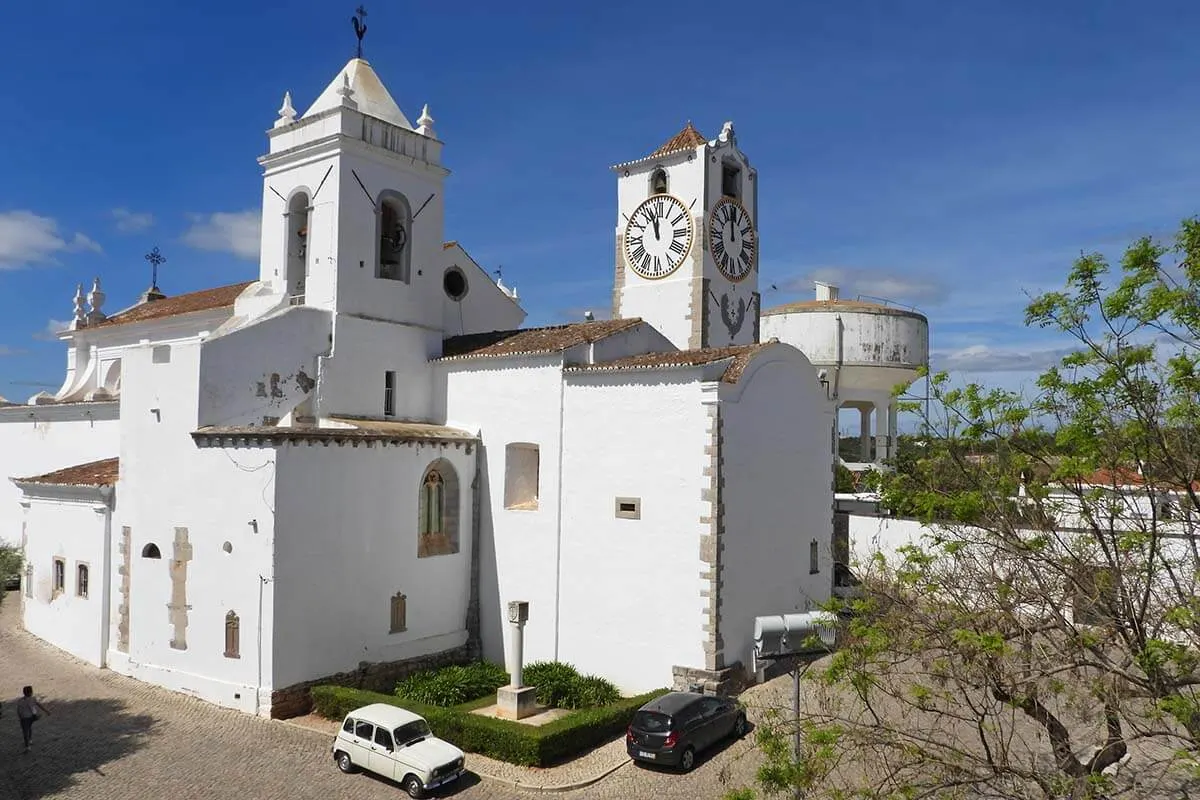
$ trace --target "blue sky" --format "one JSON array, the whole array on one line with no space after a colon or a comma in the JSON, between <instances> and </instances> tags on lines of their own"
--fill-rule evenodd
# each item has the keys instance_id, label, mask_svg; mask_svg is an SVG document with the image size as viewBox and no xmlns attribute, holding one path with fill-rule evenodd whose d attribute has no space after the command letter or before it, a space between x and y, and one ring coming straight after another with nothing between
<instances>
[{"instance_id":1,"label":"blue sky","mask_svg":"<svg viewBox=\"0 0 1200 800\"><path fill-rule=\"evenodd\" d=\"M481 263L517 285L534 324L555 323L610 306L616 181L608 166L649 153L690 119L709 137L729 118L760 175L761 283L765 306L810 297L812 277L836 279L847 297L862 293L918 306L930 318L935 364L1006 386L1018 387L1065 344L1020 324L1025 293L1055 287L1081 249L1117 253L1136 234L1166 234L1200 207L1200 98L1196 91L1200 7L1186 2L774 2L655 4L614 0L603 3L380 3L369 7L366 56L411 119L429 102L452 174L447 187L447 238L460 240ZM200 3L61 0L54 4L8 3L0 34L0 284L0 394L18 400L62 379L63 347L46 335L56 320L69 320L75 283L103 278L110 312L132 303L150 279L143 255L156 244L168 256L159 284L170 295L254 277L261 155L285 89L302 112L353 53L352 5L298 0L286 5L224 0Z\"/></svg>"}]
</instances>

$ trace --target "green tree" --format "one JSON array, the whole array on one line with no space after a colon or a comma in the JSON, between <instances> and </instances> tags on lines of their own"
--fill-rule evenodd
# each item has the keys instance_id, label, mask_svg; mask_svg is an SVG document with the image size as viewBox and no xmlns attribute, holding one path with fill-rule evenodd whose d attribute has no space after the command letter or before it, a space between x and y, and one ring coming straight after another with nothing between
<instances>
[{"instance_id":1,"label":"green tree","mask_svg":"<svg viewBox=\"0 0 1200 800\"><path fill-rule=\"evenodd\" d=\"M767 793L799 789L809 798L1031 798L1186 797L1200 786L1200 551L1195 528L1200 506L1200 221L1189 219L1168 246L1143 237L1128 247L1117 271L1096 253L1078 258L1061 290L1033 298L1026 309L1025 324L1059 333L1071 343L1071 352L1039 378L1033 397L954 381L946 374L930 376L931 401L920 448L883 481L884 503L923 522L925 535L891 559L879 557L862 569L867 591L843 633L840 649L808 674L803 732L807 751L836 736L838 759L825 758L801 770L786 742L789 722L765 726L759 734L765 756L757 787ZM905 409L922 416L923 401Z\"/></svg>"},{"instance_id":2,"label":"green tree","mask_svg":"<svg viewBox=\"0 0 1200 800\"><path fill-rule=\"evenodd\" d=\"M23 556L19 547L0 542L0 581L6 581L10 576L22 574ZM0 602L3 602L5 592L0 587Z\"/></svg>"}]
</instances>

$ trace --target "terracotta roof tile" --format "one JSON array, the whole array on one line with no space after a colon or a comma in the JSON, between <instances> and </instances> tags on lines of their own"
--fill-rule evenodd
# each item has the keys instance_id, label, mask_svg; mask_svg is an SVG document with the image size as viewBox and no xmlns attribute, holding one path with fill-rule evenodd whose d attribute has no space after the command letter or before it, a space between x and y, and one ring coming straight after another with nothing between
<instances>
[{"instance_id":1,"label":"terracotta roof tile","mask_svg":"<svg viewBox=\"0 0 1200 800\"><path fill-rule=\"evenodd\" d=\"M721 380L727 383L736 383L747 365L759 351L775 342L767 343L669 352L640 354L610 361L569 367L568 372L591 372L648 370L697 367L724 361L729 362Z\"/></svg>"},{"instance_id":2,"label":"terracotta roof tile","mask_svg":"<svg viewBox=\"0 0 1200 800\"><path fill-rule=\"evenodd\" d=\"M451 249L459 243L455 240L451 240L443 243L443 249Z\"/></svg>"},{"instance_id":3,"label":"terracotta roof tile","mask_svg":"<svg viewBox=\"0 0 1200 800\"><path fill-rule=\"evenodd\" d=\"M232 306L236 299L251 282L238 283L145 302L110 317L89 327L104 327L165 318L183 314L216 309Z\"/></svg>"},{"instance_id":4,"label":"terracotta roof tile","mask_svg":"<svg viewBox=\"0 0 1200 800\"><path fill-rule=\"evenodd\" d=\"M95 486L111 486L116 483L119 473L119 459L114 457L107 459L76 465L41 475L30 477L12 479L18 483L54 485Z\"/></svg>"},{"instance_id":5,"label":"terracotta roof tile","mask_svg":"<svg viewBox=\"0 0 1200 800\"><path fill-rule=\"evenodd\" d=\"M558 326L500 331L458 336L444 340L442 360L508 356L558 352L577 345L598 341L641 324L641 318L581 322Z\"/></svg>"},{"instance_id":6,"label":"terracotta roof tile","mask_svg":"<svg viewBox=\"0 0 1200 800\"><path fill-rule=\"evenodd\" d=\"M294 441L356 442L361 441L408 442L436 442L460 445L477 441L476 435L466 430L431 424L407 421L348 418L333 418L346 427L320 427L310 426L286 427L264 426L207 426L192 432L193 441L202 445L226 446L226 441L232 441L232 446L289 440Z\"/></svg>"},{"instance_id":7,"label":"terracotta roof tile","mask_svg":"<svg viewBox=\"0 0 1200 800\"><path fill-rule=\"evenodd\" d=\"M693 125L690 119L683 129L677 134L672 137L650 155L652 157L659 156L680 150L689 149L706 144L707 140Z\"/></svg>"}]
</instances>

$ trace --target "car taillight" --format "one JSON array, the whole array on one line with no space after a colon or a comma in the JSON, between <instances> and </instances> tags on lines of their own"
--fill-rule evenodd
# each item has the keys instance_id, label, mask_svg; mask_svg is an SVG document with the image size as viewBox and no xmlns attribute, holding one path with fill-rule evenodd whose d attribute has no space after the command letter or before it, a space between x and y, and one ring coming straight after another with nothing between
<instances>
[{"instance_id":1,"label":"car taillight","mask_svg":"<svg viewBox=\"0 0 1200 800\"><path fill-rule=\"evenodd\" d=\"M667 748L673 748L677 743L678 739L676 731L671 731L667 736L664 741L663 746Z\"/></svg>"},{"instance_id":2,"label":"car taillight","mask_svg":"<svg viewBox=\"0 0 1200 800\"><path fill-rule=\"evenodd\" d=\"M632 729L631 725L627 727L627 740L631 741L635 739L635 736Z\"/></svg>"}]
</instances>

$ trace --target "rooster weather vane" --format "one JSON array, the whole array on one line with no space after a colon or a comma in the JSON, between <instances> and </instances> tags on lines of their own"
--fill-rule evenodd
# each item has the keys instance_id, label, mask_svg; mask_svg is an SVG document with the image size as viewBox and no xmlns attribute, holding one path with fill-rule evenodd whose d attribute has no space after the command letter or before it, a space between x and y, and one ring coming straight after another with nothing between
<instances>
[{"instance_id":1,"label":"rooster weather vane","mask_svg":"<svg viewBox=\"0 0 1200 800\"><path fill-rule=\"evenodd\" d=\"M352 18L352 23L357 39L357 58L362 59L362 41L367 29L364 19L367 15L366 9L361 5L356 9L356 13Z\"/></svg>"}]
</instances>

